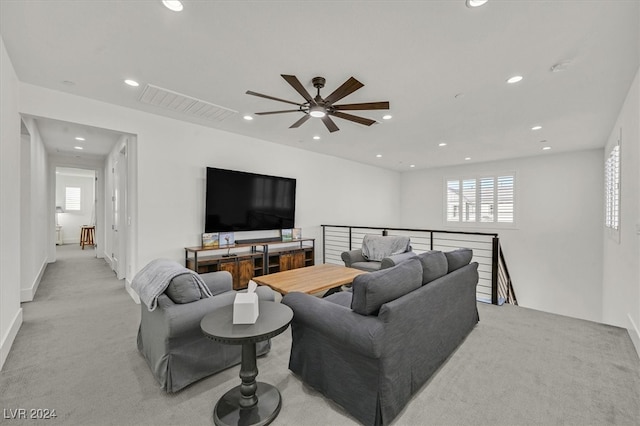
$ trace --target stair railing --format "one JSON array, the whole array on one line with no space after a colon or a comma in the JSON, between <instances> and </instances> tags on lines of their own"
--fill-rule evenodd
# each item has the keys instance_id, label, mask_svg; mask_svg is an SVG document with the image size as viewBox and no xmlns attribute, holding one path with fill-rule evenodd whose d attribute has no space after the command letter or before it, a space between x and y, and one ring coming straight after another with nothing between
<instances>
[{"instance_id":1,"label":"stair railing","mask_svg":"<svg viewBox=\"0 0 640 426\"><path fill-rule=\"evenodd\" d=\"M478 262L479 280L476 295L478 301L500 305L504 303L518 304L508 269L501 248L498 233L492 233L401 228L334 225L321 225L323 232L323 263L344 264L341 258L341 253L361 247L364 235L369 234L406 236L410 238L412 249L415 253L420 253L430 250L450 251L456 248L471 248L473 252L473 261Z\"/></svg>"}]
</instances>

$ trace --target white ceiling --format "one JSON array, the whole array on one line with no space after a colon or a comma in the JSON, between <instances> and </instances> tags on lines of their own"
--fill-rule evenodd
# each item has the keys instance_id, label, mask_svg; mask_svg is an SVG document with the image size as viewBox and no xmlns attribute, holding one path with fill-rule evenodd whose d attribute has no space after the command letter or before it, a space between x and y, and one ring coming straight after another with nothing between
<instances>
[{"instance_id":1,"label":"white ceiling","mask_svg":"<svg viewBox=\"0 0 640 426\"><path fill-rule=\"evenodd\" d=\"M477 9L466 8L464 0L426 1L185 1L182 13L171 12L158 1L0 1L1 33L20 81L209 126L265 140L401 171L415 163L416 169L464 163L467 156L474 162L603 147L639 66L640 40L640 0L492 1ZM352 112L380 122L369 127L335 118L340 131L330 134L319 120L311 119L297 129L288 129L303 113L256 116L252 122L243 120L243 115L263 111L290 109L291 105L244 94L249 90L297 102L304 101L279 75L295 74L311 94L316 94L310 79L321 75L328 81L321 93L325 97L352 75L366 85L340 102L390 101L392 120L380 119L386 111ZM206 121L138 101L147 83L239 112L219 122ZM504 81L514 74L524 75L524 81L510 86ZM127 77L141 82L136 89L122 84ZM568 62L564 71L551 72L552 65ZM49 138L48 129L40 129L47 143ZM544 126L541 130L531 131L533 125Z\"/></svg>"}]
</instances>

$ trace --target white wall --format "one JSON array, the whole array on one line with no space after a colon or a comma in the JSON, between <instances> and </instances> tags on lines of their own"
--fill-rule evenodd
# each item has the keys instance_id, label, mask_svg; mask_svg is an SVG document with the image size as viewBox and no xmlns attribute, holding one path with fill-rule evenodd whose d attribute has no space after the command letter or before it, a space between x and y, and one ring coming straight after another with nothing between
<instances>
[{"instance_id":1,"label":"white wall","mask_svg":"<svg viewBox=\"0 0 640 426\"><path fill-rule=\"evenodd\" d=\"M463 228L483 232L498 232L519 304L529 308L597 321L602 319L601 291L602 248L603 150L584 151L543 156L402 173L402 227L440 229L445 226L443 216L444 209L443 196L445 178L487 172L516 171L516 229Z\"/></svg>"},{"instance_id":2,"label":"white wall","mask_svg":"<svg viewBox=\"0 0 640 426\"><path fill-rule=\"evenodd\" d=\"M0 36L0 107L0 246L0 368L2 368L22 321L22 310L20 306L20 269L21 265L20 210L21 197L19 180L20 172L20 155L21 147L19 105L19 83L12 64L5 47L4 42Z\"/></svg>"},{"instance_id":3,"label":"white wall","mask_svg":"<svg viewBox=\"0 0 640 426\"><path fill-rule=\"evenodd\" d=\"M136 249L128 263L134 273L154 258L163 257L183 261L185 247L199 244L204 225L205 166L212 166L297 178L296 227L302 227L304 236L317 238L317 258L321 259L321 223L339 224L390 225L399 224L399 191L400 177L398 173L217 130L21 83L20 109L24 113L99 127L136 135L137 170L130 170L129 180L136 182L137 204L133 206L132 228L137 226ZM127 280L131 277L131 271L127 271Z\"/></svg>"},{"instance_id":4,"label":"white wall","mask_svg":"<svg viewBox=\"0 0 640 426\"><path fill-rule=\"evenodd\" d=\"M47 191L48 161L48 156L38 128L31 117L22 117L29 134L30 138L23 138L21 168L23 173L28 174L23 178L21 209L22 228L21 241L21 301L32 301L49 259L47 248L54 221L49 215Z\"/></svg>"},{"instance_id":5,"label":"white wall","mask_svg":"<svg viewBox=\"0 0 640 426\"><path fill-rule=\"evenodd\" d=\"M608 152L622 133L621 150L621 192L620 231L619 240L613 239L605 232L604 243L603 306L603 322L627 328L640 355L640 348L640 199L640 70L630 89L623 107L609 138L605 152Z\"/></svg>"},{"instance_id":6,"label":"white wall","mask_svg":"<svg viewBox=\"0 0 640 426\"><path fill-rule=\"evenodd\" d=\"M81 176L72 174L66 174L58 170L56 173L56 206L61 206L65 212L58 215L59 224L62 228L64 244L75 244L79 245L80 241L81 227L85 225L92 225L93 212L95 195L94 187L95 177L93 171L86 171L82 170L81 174L89 173L93 176ZM71 211L67 209L65 205L66 187L79 187L81 192L81 210L77 211Z\"/></svg>"}]
</instances>

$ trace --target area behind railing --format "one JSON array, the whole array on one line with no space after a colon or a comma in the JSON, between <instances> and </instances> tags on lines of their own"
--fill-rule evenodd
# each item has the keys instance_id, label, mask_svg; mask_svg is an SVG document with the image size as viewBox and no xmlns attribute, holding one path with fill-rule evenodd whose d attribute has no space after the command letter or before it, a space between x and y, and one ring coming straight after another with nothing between
<instances>
[{"instance_id":1,"label":"area behind railing","mask_svg":"<svg viewBox=\"0 0 640 426\"><path fill-rule=\"evenodd\" d=\"M469 248L473 250L473 261L478 262L479 282L477 288L477 300L500 305L505 302L517 305L517 300L514 293L512 284L500 246L498 234L494 233L465 232L396 228L349 226L335 225L322 225L323 231L323 263L344 264L341 258L342 252L360 248L365 234L403 236L410 237L412 250L417 254L432 250L449 251L458 248Z\"/></svg>"}]
</instances>

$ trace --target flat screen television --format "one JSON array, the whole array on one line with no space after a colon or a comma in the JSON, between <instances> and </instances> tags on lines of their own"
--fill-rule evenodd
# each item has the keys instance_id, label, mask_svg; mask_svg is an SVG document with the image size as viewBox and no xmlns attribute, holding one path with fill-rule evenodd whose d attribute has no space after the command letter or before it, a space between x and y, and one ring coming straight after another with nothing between
<instances>
[{"instance_id":1,"label":"flat screen television","mask_svg":"<svg viewBox=\"0 0 640 426\"><path fill-rule=\"evenodd\" d=\"M270 230L294 228L296 184L296 180L291 178L263 175L238 171L207 167L206 186L205 219L205 232Z\"/></svg>"}]
</instances>

